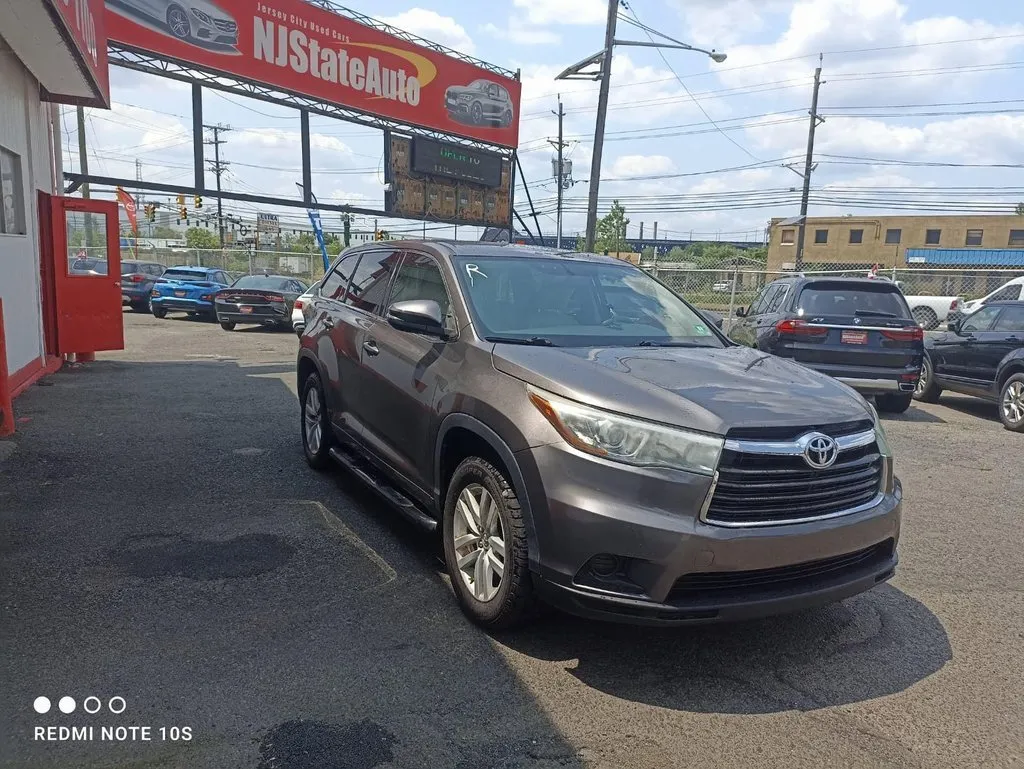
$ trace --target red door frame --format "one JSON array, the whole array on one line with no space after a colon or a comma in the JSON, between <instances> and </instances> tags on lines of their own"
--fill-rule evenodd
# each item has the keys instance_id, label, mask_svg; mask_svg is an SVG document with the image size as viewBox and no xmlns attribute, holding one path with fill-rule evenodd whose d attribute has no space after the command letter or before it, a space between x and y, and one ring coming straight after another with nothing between
<instances>
[{"instance_id":1,"label":"red door frame","mask_svg":"<svg viewBox=\"0 0 1024 769\"><path fill-rule=\"evenodd\" d=\"M118 204L114 201L92 200L50 196L48 202L52 247L51 258L53 285L53 312L48 313L55 320L57 353L86 356L100 350L123 349L122 298L120 280L120 236ZM67 216L71 213L88 213L104 218L107 268L107 275L70 275L67 230Z\"/></svg>"}]
</instances>

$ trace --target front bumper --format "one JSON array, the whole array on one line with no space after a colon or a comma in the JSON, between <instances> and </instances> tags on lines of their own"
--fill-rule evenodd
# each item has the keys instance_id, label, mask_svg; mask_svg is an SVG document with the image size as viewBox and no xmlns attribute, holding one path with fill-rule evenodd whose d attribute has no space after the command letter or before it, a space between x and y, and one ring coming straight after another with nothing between
<instances>
[{"instance_id":1,"label":"front bumper","mask_svg":"<svg viewBox=\"0 0 1024 769\"><path fill-rule=\"evenodd\" d=\"M829 519L774 526L730 528L700 522L698 514L711 487L711 478L676 471L632 468L586 456L563 444L554 444L521 451L516 455L528 487L536 535L537 560L531 563L538 589L547 601L572 613L593 618L645 624L686 624L736 620L784 613L831 603L864 591L892 576L897 562L902 492L899 484L866 510ZM597 578L589 567L600 553L614 555L624 567L608 578Z\"/></svg>"}]
</instances>

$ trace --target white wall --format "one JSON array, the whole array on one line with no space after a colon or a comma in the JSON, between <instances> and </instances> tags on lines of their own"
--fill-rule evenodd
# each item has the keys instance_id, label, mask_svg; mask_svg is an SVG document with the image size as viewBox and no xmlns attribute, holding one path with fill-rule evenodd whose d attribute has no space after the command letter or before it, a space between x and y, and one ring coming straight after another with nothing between
<instances>
[{"instance_id":1,"label":"white wall","mask_svg":"<svg viewBox=\"0 0 1024 769\"><path fill-rule=\"evenodd\" d=\"M27 231L25 235L0 235L0 297L3 301L8 370L11 375L44 355L44 348L40 292L39 227L37 208L37 189L52 193L48 106L39 101L39 85L0 36L0 145L20 156Z\"/></svg>"}]
</instances>

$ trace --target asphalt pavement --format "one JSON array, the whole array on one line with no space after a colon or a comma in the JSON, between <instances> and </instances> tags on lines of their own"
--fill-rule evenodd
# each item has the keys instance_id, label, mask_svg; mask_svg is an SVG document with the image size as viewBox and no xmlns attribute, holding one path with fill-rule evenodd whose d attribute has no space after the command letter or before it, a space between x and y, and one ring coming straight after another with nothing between
<instances>
[{"instance_id":1,"label":"asphalt pavement","mask_svg":"<svg viewBox=\"0 0 1024 769\"><path fill-rule=\"evenodd\" d=\"M602 624L551 614L526 630L490 637L469 624L458 611L432 538L415 530L341 471L316 474L302 460L293 369L297 344L292 334L255 329L225 332L213 323L125 314L127 349L60 372L17 399L18 434L0 447L0 767L250 767L254 769L490 769L717 767L1024 767L1024 437L1003 431L991 406L954 396L886 421L906 493L900 567L893 582L829 608L755 623L662 631ZM33 709L37 697L52 702L45 715ZM61 713L61 697L73 697L75 710Z\"/></svg>"}]
</instances>

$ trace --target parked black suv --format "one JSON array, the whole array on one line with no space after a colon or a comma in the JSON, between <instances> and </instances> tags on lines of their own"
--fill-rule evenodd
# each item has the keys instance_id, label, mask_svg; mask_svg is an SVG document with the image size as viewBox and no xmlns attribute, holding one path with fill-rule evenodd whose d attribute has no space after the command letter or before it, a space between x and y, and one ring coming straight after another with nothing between
<instances>
[{"instance_id":1,"label":"parked black suv","mask_svg":"<svg viewBox=\"0 0 1024 769\"><path fill-rule=\"evenodd\" d=\"M899 288L891 282L856 278L807 278L794 276L775 281L765 287L749 308L737 309L738 320L732 324L728 335L736 342L794 360L846 383L865 395L875 396L878 410L899 413L909 408L921 371L924 331L916 322Z\"/></svg>"},{"instance_id":2,"label":"parked black suv","mask_svg":"<svg viewBox=\"0 0 1024 769\"><path fill-rule=\"evenodd\" d=\"M871 588L894 574L902 495L883 430L871 405L849 388L804 366L731 343L680 297L634 265L608 257L494 244L402 241L370 244L346 251L332 266L312 299L296 365L304 455L314 469L340 462L418 525L442 532L445 560L457 598L470 618L488 627L505 627L525 618L539 598L585 616L641 622L693 623L773 614L835 601Z\"/></svg>"},{"instance_id":3,"label":"parked black suv","mask_svg":"<svg viewBox=\"0 0 1024 769\"><path fill-rule=\"evenodd\" d=\"M924 365L915 395L918 400L935 403L945 389L977 397L998 403L1000 419L1007 429L1024 433L1024 301L990 302L973 314L954 323L951 330L926 341Z\"/></svg>"}]
</instances>

